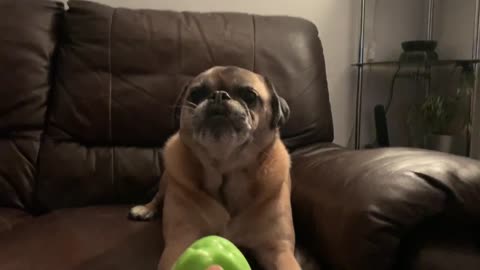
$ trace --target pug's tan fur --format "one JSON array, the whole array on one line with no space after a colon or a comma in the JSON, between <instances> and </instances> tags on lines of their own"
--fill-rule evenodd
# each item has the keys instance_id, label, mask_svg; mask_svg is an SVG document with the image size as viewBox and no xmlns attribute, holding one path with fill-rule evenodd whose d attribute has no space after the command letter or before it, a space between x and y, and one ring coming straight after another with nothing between
<instances>
[{"instance_id":1,"label":"pug's tan fur","mask_svg":"<svg viewBox=\"0 0 480 270\"><path fill-rule=\"evenodd\" d=\"M263 269L293 270L301 269L294 255L295 240L290 201L291 186L290 173L290 158L285 146L280 139L278 128L269 126L270 120L274 117L271 104L274 93L263 77L247 70L230 67L215 67L198 76L203 80L220 81L224 84L233 83L239 80L255 88L264 105L256 114L257 122L250 141L240 146L232 146L228 142L210 147L193 142L190 127L181 125L180 131L168 140L164 149L165 172L162 178L159 192L149 204L132 208L130 215L138 219L147 219L152 217L163 204L163 232L165 243L165 248L160 260L158 270L170 270L177 259L195 240L208 235L219 235L233 241L237 246L250 250Z\"/></svg>"}]
</instances>

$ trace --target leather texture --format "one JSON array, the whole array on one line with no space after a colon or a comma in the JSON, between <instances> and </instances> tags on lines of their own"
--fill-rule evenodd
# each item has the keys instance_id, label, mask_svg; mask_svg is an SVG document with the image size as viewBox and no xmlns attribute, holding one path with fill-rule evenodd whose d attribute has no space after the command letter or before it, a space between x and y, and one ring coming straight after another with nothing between
<instances>
[{"instance_id":1,"label":"leather texture","mask_svg":"<svg viewBox=\"0 0 480 270\"><path fill-rule=\"evenodd\" d=\"M136 222L126 219L127 206L107 206L105 207L90 207L78 209L58 210L40 217L29 223L25 223L6 233L0 234L0 270L25 270L29 269L40 270L89 270L156 269L163 245L161 222Z\"/></svg>"},{"instance_id":2,"label":"leather texture","mask_svg":"<svg viewBox=\"0 0 480 270\"><path fill-rule=\"evenodd\" d=\"M292 207L298 241L327 269L339 270L442 269L480 269L480 162L468 159L429 151L402 148L390 148L360 151L347 150L332 144L333 132L323 51L315 25L302 19L282 16L264 16L235 13L204 13L119 9L84 1L69 1L69 11L63 11L61 5L47 0L0 0L0 90L2 94L0 101L0 270L133 269L155 269L163 247L161 221L148 223L127 221L128 204L146 202L155 193L162 170L162 146L177 127L175 120L176 102L186 82L196 74L214 65L235 65L250 69L269 77L290 104L292 117L281 133L292 154Z\"/></svg>"},{"instance_id":3,"label":"leather texture","mask_svg":"<svg viewBox=\"0 0 480 270\"><path fill-rule=\"evenodd\" d=\"M18 225L22 224L22 223L31 221L33 218L31 215L24 211L11 208L0 208L0 234L5 233L7 233L12 230Z\"/></svg>"},{"instance_id":4,"label":"leather texture","mask_svg":"<svg viewBox=\"0 0 480 270\"><path fill-rule=\"evenodd\" d=\"M0 207L31 208L35 183L36 166L41 134L44 126L48 95L51 81L51 61L56 42L56 32L58 17L63 10L60 4L48 1L8 0L0 0L0 91L1 95L0 110Z\"/></svg>"},{"instance_id":5,"label":"leather texture","mask_svg":"<svg viewBox=\"0 0 480 270\"><path fill-rule=\"evenodd\" d=\"M480 221L480 162L469 159L430 151L401 148L391 148L357 151L352 151L331 147L327 148L311 146L307 151L293 153L293 201L297 223L308 228L308 224L315 224L313 231L303 232L315 237L313 243L317 256L323 259L325 264L335 269L393 269L399 262L399 253L410 251L422 240L418 237L409 237L417 228L421 228L421 235L427 233L443 224L445 234L436 234L437 238L441 239L461 228L468 232L472 227L457 225L466 223L479 225ZM470 269L480 269L480 253L478 231L470 231L470 235L476 235L477 239L465 239L478 245L473 249ZM419 253L417 258L425 258L425 254ZM425 266L419 269L438 269ZM412 260L407 255L403 260ZM465 235L457 234L462 239Z\"/></svg>"},{"instance_id":6,"label":"leather texture","mask_svg":"<svg viewBox=\"0 0 480 270\"><path fill-rule=\"evenodd\" d=\"M282 131L287 144L291 149L313 142L332 141L332 124L322 48L315 25L302 19L274 16L268 17L231 13L181 13L168 11L117 9L94 3L70 0L62 31L62 38L59 48L55 86L52 96L45 141L40 154L38 185L38 200L48 210L66 207L78 207L96 203L128 203L137 202L148 194L152 195L162 171L161 148L168 137L176 131L175 104L184 86L189 79L212 66L219 65L234 65L250 69L270 78L276 86L278 92L289 101L292 113L290 120ZM282 29L282 35L275 34L276 29Z\"/></svg>"},{"instance_id":7,"label":"leather texture","mask_svg":"<svg viewBox=\"0 0 480 270\"><path fill-rule=\"evenodd\" d=\"M418 226L403 240L397 269L410 269L414 270L431 269L445 270L450 269L472 270L479 269L480 264L479 247L480 239L478 233L478 225L468 220L450 219L444 216L431 219L420 226Z\"/></svg>"}]
</instances>

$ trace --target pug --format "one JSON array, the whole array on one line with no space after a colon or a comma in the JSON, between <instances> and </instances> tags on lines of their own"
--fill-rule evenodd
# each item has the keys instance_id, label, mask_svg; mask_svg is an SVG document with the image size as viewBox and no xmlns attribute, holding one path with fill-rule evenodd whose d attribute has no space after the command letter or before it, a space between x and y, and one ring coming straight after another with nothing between
<instances>
[{"instance_id":1,"label":"pug","mask_svg":"<svg viewBox=\"0 0 480 270\"><path fill-rule=\"evenodd\" d=\"M290 200L291 188L289 153L280 138L279 129L287 120L290 112L286 101L278 95L271 81L260 75L245 69L229 66L216 66L202 73L189 82L181 99L179 131L168 140L164 149L164 159L165 171L161 179L158 193L150 203L132 208L129 214L131 218L139 220L149 220L161 212L163 216L163 232L165 247L159 263L158 270L170 270L181 254L195 241L207 235L218 235L228 239L252 256L262 269L275 270L295 270L301 268L294 255L295 245L295 237Z\"/></svg>"}]
</instances>

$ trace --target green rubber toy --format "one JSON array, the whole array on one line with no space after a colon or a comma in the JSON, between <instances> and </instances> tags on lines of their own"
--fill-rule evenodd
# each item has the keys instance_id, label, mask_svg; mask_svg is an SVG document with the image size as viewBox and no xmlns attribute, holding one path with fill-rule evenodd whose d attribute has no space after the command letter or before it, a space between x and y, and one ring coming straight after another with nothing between
<instances>
[{"instance_id":1,"label":"green rubber toy","mask_svg":"<svg viewBox=\"0 0 480 270\"><path fill-rule=\"evenodd\" d=\"M207 236L196 241L182 254L174 265L173 270L204 270L213 265L219 265L225 270L251 270L247 260L238 248L233 243L226 239L218 236Z\"/></svg>"}]
</instances>

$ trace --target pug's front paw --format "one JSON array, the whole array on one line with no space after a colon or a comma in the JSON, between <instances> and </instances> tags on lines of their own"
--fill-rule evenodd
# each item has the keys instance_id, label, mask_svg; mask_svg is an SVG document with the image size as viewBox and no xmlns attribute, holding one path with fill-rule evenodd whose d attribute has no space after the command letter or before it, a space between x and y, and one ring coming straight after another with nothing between
<instances>
[{"instance_id":1,"label":"pug's front paw","mask_svg":"<svg viewBox=\"0 0 480 270\"><path fill-rule=\"evenodd\" d=\"M149 221L155 219L157 215L157 210L144 205L139 205L130 209L128 217L132 220L143 221Z\"/></svg>"}]
</instances>

